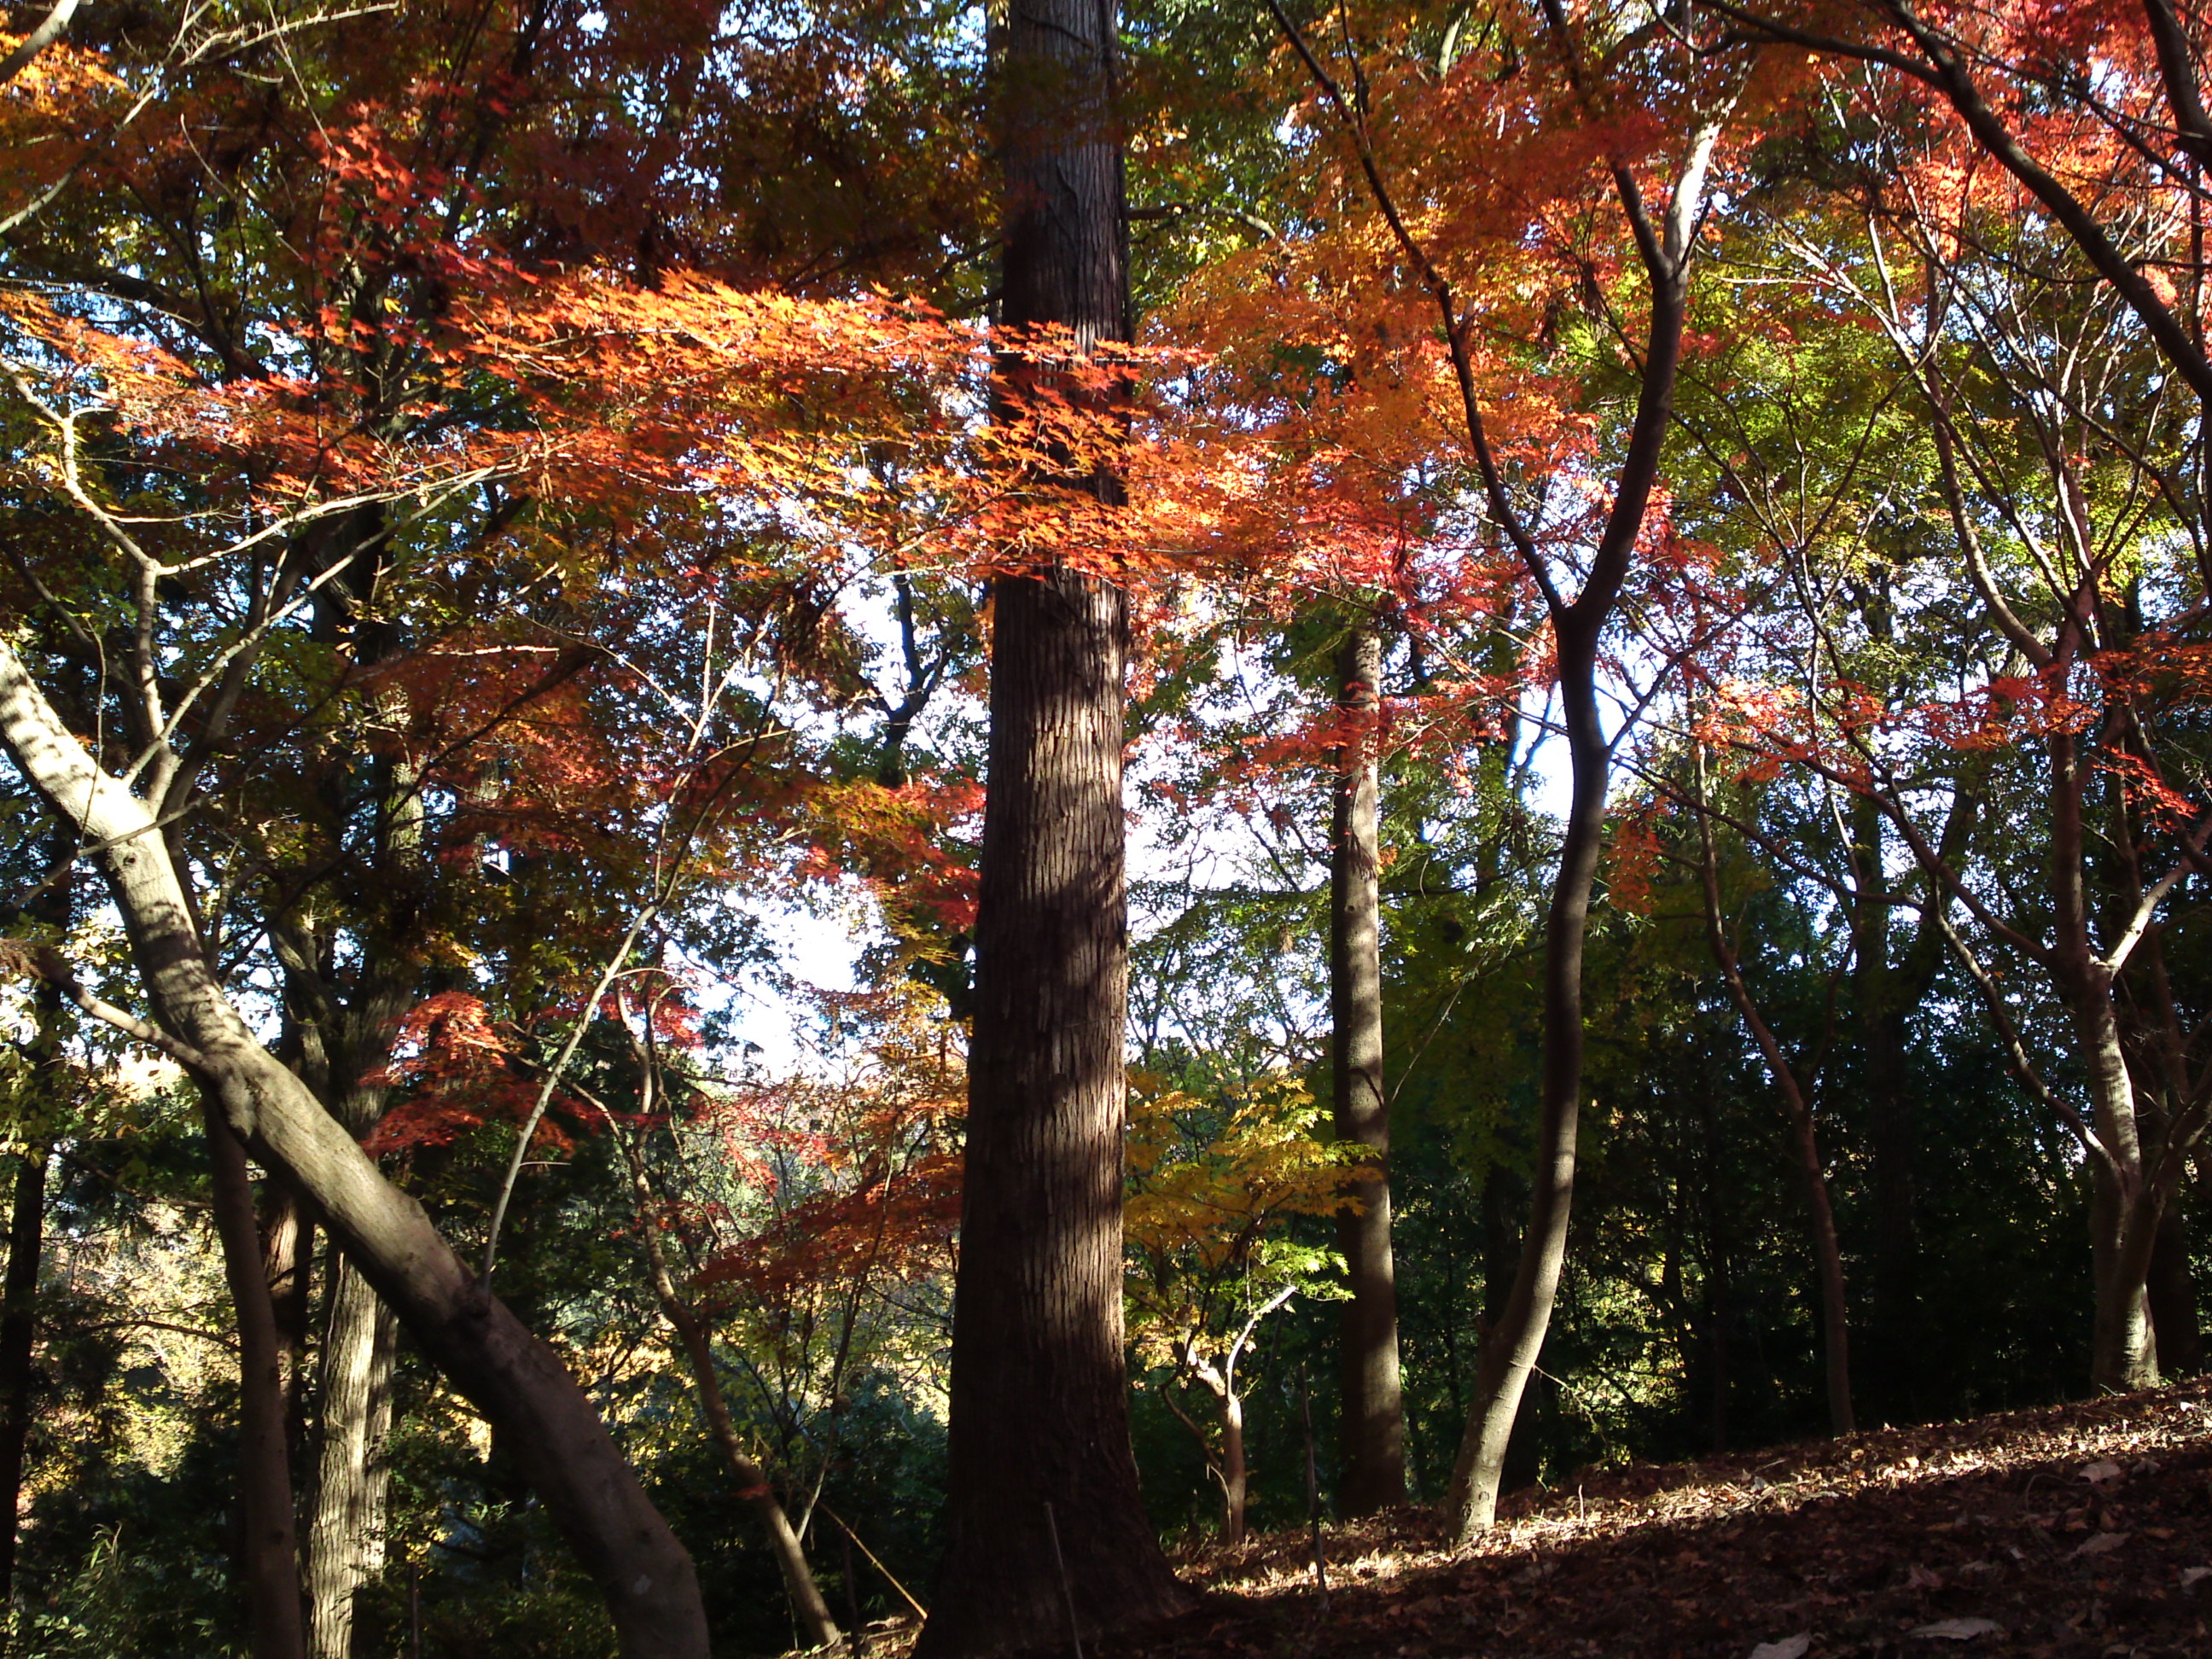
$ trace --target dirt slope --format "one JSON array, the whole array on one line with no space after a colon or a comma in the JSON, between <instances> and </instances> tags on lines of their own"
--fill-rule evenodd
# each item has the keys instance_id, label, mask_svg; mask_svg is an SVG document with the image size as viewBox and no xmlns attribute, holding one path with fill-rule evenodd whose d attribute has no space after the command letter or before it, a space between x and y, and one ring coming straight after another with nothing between
<instances>
[{"instance_id":1,"label":"dirt slope","mask_svg":"<svg viewBox=\"0 0 2212 1659\"><path fill-rule=\"evenodd\" d=\"M1330 1598L1322 1607L1304 1534L1275 1534L1237 1551L1200 1551L1182 1565L1218 1594L1207 1610L1143 1638L1085 1646L1085 1659L1269 1659L1575 1656L1604 1659L1839 1659L1839 1656L2047 1656L2087 1659L2212 1655L2212 1384L2197 1382L2142 1395L1911 1431L1885 1431L1682 1466L1610 1471L1518 1505L1492 1540L1463 1558L1444 1552L1432 1517L1411 1510L1370 1526L1327 1530Z\"/></svg>"}]
</instances>

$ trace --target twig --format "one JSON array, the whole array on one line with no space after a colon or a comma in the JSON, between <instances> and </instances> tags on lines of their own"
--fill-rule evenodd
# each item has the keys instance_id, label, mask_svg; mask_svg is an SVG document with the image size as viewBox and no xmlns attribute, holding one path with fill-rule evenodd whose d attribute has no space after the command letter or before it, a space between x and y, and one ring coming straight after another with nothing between
<instances>
[{"instance_id":1,"label":"twig","mask_svg":"<svg viewBox=\"0 0 2212 1659\"><path fill-rule=\"evenodd\" d=\"M1043 1505L1069 1622L1069 1629L1074 1659L1084 1659L1075 1601L1061 1545L1053 1504L1048 1499Z\"/></svg>"},{"instance_id":2,"label":"twig","mask_svg":"<svg viewBox=\"0 0 2212 1659\"><path fill-rule=\"evenodd\" d=\"M817 1507L830 1517L915 1613L916 1616L926 1620L928 1615L927 1610L832 1508L825 1503L819 1503Z\"/></svg>"}]
</instances>

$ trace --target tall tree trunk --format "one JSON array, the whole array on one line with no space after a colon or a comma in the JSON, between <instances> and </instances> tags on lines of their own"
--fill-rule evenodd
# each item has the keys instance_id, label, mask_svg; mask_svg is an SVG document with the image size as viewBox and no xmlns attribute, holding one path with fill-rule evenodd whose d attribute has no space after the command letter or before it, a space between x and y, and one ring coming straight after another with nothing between
<instances>
[{"instance_id":1,"label":"tall tree trunk","mask_svg":"<svg viewBox=\"0 0 2212 1659\"><path fill-rule=\"evenodd\" d=\"M918 1659L946 1659L1060 1644L1072 1617L1086 1634L1144 1623L1194 1604L1170 1571L1144 1511L1127 1425L1123 1346L1121 1225L1127 949L1122 779L1127 608L1119 588L1056 564L1042 575L1000 577L994 585L987 796L981 865L962 1228L951 1351L946 1551ZM1012 333L1001 367L1015 386L1050 387L1051 368L1024 354L1019 331L1043 324L1066 327L1079 352L1128 337L1122 158L1115 105L1118 17L1112 0L1012 0L1004 31L1006 216L1001 319ZM1059 481L1115 500L1113 479L1088 475ZM1092 395L1070 378L1055 389L1079 402Z\"/></svg>"},{"instance_id":2,"label":"tall tree trunk","mask_svg":"<svg viewBox=\"0 0 2212 1659\"><path fill-rule=\"evenodd\" d=\"M396 1318L353 1261L335 1251L330 1261L318 1390L318 1439L303 1569L314 1659L350 1659L355 1596L383 1567L390 1468L385 1455L397 1336ZM418 769L402 756L376 755L368 763L374 809L368 841L379 877L379 903L357 925L363 957L348 1000L327 957L330 945L307 923L297 945L306 951L287 971L302 994L303 1075L343 1128L359 1143L370 1136L383 1114L386 1090L362 1080L384 1070L410 999L426 988L409 940L420 915L423 878L423 803ZM380 513L362 523L348 582L317 615L317 629L334 640L350 629L356 655L368 665L396 657L399 645L387 623L363 616L384 544ZM344 821L346 793L336 782L346 769L335 765L322 781L333 821ZM404 700L388 688L377 694L384 719L396 730L407 724Z\"/></svg>"},{"instance_id":3,"label":"tall tree trunk","mask_svg":"<svg viewBox=\"0 0 2212 1659\"><path fill-rule=\"evenodd\" d=\"M1086 1633L1178 1613L1190 1601L1166 1565L1142 1507L1127 1423L1122 1344L1121 1152L1126 948L1121 793L1124 606L1120 591L1070 573L998 582L992 656L990 772L985 826L961 1241L952 1351L948 1547L923 1642L923 1659L947 1659L1059 1643L1067 1632L1067 1595ZM1051 1504L1068 1577L1065 1590L1043 1516Z\"/></svg>"},{"instance_id":4,"label":"tall tree trunk","mask_svg":"<svg viewBox=\"0 0 2212 1659\"><path fill-rule=\"evenodd\" d=\"M1381 639L1371 622L1362 622L1347 637L1340 653L1338 702L1349 730L1338 757L1331 852L1330 970L1335 1129L1339 1139L1362 1146L1376 1171L1348 1189L1359 1207L1339 1213L1338 1230L1351 1295L1341 1305L1339 1511L1347 1516L1364 1516L1405 1500L1405 1453L1388 1169L1389 1125L1384 1081L1379 926L1379 766L1376 729L1382 662Z\"/></svg>"},{"instance_id":5,"label":"tall tree trunk","mask_svg":"<svg viewBox=\"0 0 2212 1659\"><path fill-rule=\"evenodd\" d=\"M33 993L35 1027L25 1057L43 1113L24 1112L21 1127L24 1138L10 1196L5 1277L0 1279L0 1649L4 1649L14 1586L25 1460L33 1411L37 1293L41 1269L47 1172L52 1152L75 1104L75 1074L64 1049L69 1015L58 988L40 983ZM27 918L65 933L71 918L75 882L68 875L56 880L23 908ZM51 863L73 860L78 849L74 835L58 830L49 840L47 853Z\"/></svg>"},{"instance_id":6,"label":"tall tree trunk","mask_svg":"<svg viewBox=\"0 0 2212 1659\"><path fill-rule=\"evenodd\" d=\"M1546 931L1542 1078L1537 1143L1530 1171L1531 1209L1508 1303L1478 1360L1475 1399L1455 1462L1449 1508L1462 1537L1485 1529L1494 1522L1505 1456L1522 1396L1543 1343L1563 1269L1577 1157L1583 1040L1582 966L1609 769L1609 753L1600 722L1595 684L1595 631L1583 641L1561 641L1560 686L1571 749L1572 795Z\"/></svg>"},{"instance_id":7,"label":"tall tree trunk","mask_svg":"<svg viewBox=\"0 0 2212 1659\"><path fill-rule=\"evenodd\" d=\"M313 1659L351 1659L354 1600L360 1588L383 1569L389 1473L383 1449L390 1417L392 1375L396 1358L397 1321L358 1267L334 1251L328 1271L317 1391L318 1413L315 1480L311 1493L303 1567ZM397 981L369 987L331 1036L338 1072L330 1080L332 1116L357 1142L370 1134L381 1115L384 1090L358 1081L389 1057L391 1036L404 1009L404 993Z\"/></svg>"},{"instance_id":8,"label":"tall tree trunk","mask_svg":"<svg viewBox=\"0 0 2212 1659\"><path fill-rule=\"evenodd\" d=\"M342 1257L334 1258L330 1272L317 1391L319 1434L304 1571L313 1659L350 1659L355 1594L382 1567L388 1472L383 1458L382 1434L389 1421L391 1376L395 1354L396 1322L359 1270Z\"/></svg>"},{"instance_id":9,"label":"tall tree trunk","mask_svg":"<svg viewBox=\"0 0 2212 1659\"><path fill-rule=\"evenodd\" d=\"M95 846L129 938L134 963L161 1027L144 1033L192 1072L210 1106L267 1168L288 1173L319 1206L335 1239L394 1310L427 1355L490 1421L606 1600L623 1651L632 1659L706 1659L705 1616L691 1560L655 1510L587 1398L550 1351L470 1273L415 1200L392 1186L301 1081L258 1042L208 969L183 888L148 804L96 766L40 693L12 647L0 640L0 739L27 778Z\"/></svg>"},{"instance_id":10,"label":"tall tree trunk","mask_svg":"<svg viewBox=\"0 0 2212 1659\"><path fill-rule=\"evenodd\" d=\"M244 1516L240 1569L246 1589L252 1659L302 1659L305 1653L289 1450L283 1356L255 1212L246 1149L231 1127L217 1100L210 1093L204 1112L213 1172L213 1210L236 1318L240 1361L240 1498Z\"/></svg>"}]
</instances>

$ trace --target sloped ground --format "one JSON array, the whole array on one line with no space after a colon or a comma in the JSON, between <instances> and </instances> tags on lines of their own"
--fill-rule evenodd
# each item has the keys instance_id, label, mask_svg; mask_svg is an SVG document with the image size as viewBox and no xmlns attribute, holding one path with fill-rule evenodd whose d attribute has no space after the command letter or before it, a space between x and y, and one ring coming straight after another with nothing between
<instances>
[{"instance_id":1,"label":"sloped ground","mask_svg":"<svg viewBox=\"0 0 2212 1659\"><path fill-rule=\"evenodd\" d=\"M1203 1550L1180 1565L1216 1593L1208 1609L1158 1631L1085 1649L1086 1659L1406 1659L1431 1654L1510 1659L1559 1655L1594 1659L1978 1659L1996 1654L2070 1659L2212 1659L2212 1384L2200 1382L2069 1407L1714 1459L1698 1465L1615 1470L1516 1504L1492 1538L1464 1557L1448 1553L1431 1516L1407 1510L1372 1525L1327 1529L1330 1596L1322 1607L1305 1534L1278 1534L1236 1550Z\"/></svg>"}]
</instances>

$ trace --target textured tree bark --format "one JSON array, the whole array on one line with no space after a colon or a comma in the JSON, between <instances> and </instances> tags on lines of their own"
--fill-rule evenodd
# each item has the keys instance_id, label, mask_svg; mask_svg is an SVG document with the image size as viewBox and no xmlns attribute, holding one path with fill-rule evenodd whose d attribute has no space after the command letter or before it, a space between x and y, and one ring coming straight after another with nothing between
<instances>
[{"instance_id":1,"label":"textured tree bark","mask_svg":"<svg viewBox=\"0 0 2212 1659\"><path fill-rule=\"evenodd\" d=\"M946 1659L1060 1644L1073 1619L1086 1636L1179 1613L1195 1602L1170 1571L1143 1509L1127 1427L1122 1333L1121 1206L1127 942L1121 776L1127 619L1119 588L1056 565L1042 575L1001 577L994 586L987 795L980 884L962 1230L951 1352L946 1552L918 1659ZM1122 153L1116 129L1117 15L1109 0L1012 0L1002 41L1008 116L1003 137L1006 220L1001 319L1009 330L1064 325L1079 351L1128 337ZM1017 331L1001 362L1014 385L1049 379L1050 368L1024 354ZM1111 478L1061 479L1114 500Z\"/></svg>"},{"instance_id":2,"label":"textured tree bark","mask_svg":"<svg viewBox=\"0 0 2212 1659\"><path fill-rule=\"evenodd\" d=\"M555 1355L473 1278L416 1201L392 1187L300 1079L257 1041L206 965L181 884L146 803L95 765L43 697L12 647L0 641L0 744L61 816L94 842L129 938L134 962L171 1051L193 1073L211 1107L266 1167L288 1173L319 1206L334 1238L395 1311L427 1355L490 1421L606 1600L623 1654L637 1659L707 1659L706 1620L691 1561L652 1505L589 1401Z\"/></svg>"},{"instance_id":3,"label":"textured tree bark","mask_svg":"<svg viewBox=\"0 0 2212 1659\"><path fill-rule=\"evenodd\" d=\"M323 1340L318 1368L316 1462L302 1565L313 1659L351 1659L354 1600L361 1586L383 1570L389 1469L382 1454L391 1413L391 1377L396 1354L397 1320L354 1262L334 1251L327 1273ZM357 1081L389 1057L391 1034L404 1010L404 991L394 981L371 988L325 1036L336 1070L325 1082L332 1117L356 1142L372 1132L381 1114L384 1091Z\"/></svg>"},{"instance_id":4,"label":"textured tree bark","mask_svg":"<svg viewBox=\"0 0 2212 1659\"><path fill-rule=\"evenodd\" d=\"M1063 573L998 583L993 653L989 791L987 801L961 1242L952 1353L948 1548L923 1641L925 1659L1012 1650L1064 1640L1069 1618L1042 1510L1053 1504L1079 1623L1087 1635L1173 1613L1191 1604L1165 1563L1141 1505L1127 1424L1122 1345L1121 1191L1126 945L1121 793L1125 604L1117 588Z\"/></svg>"},{"instance_id":5,"label":"textured tree bark","mask_svg":"<svg viewBox=\"0 0 2212 1659\"><path fill-rule=\"evenodd\" d=\"M266 1272L245 1148L228 1121L215 1095L204 1088L204 1114L213 1172L212 1206L234 1310L240 1357L240 1498L244 1516L240 1566L246 1589L252 1659L303 1659L305 1651L288 1437L283 1353Z\"/></svg>"},{"instance_id":6,"label":"textured tree bark","mask_svg":"<svg viewBox=\"0 0 2212 1659\"><path fill-rule=\"evenodd\" d=\"M1338 1231L1351 1297L1341 1304L1339 1512L1350 1517L1368 1515L1405 1500L1405 1451L1388 1169L1389 1115L1384 1090L1379 905L1379 766L1375 730L1382 665L1381 639L1371 621L1362 621L1346 637L1337 664L1339 710L1355 734L1339 752L1331 849L1330 971L1335 1130L1339 1139L1362 1146L1377 1171L1350 1187L1359 1208L1339 1214Z\"/></svg>"},{"instance_id":7,"label":"textured tree bark","mask_svg":"<svg viewBox=\"0 0 2212 1659\"><path fill-rule=\"evenodd\" d=\"M318 1370L319 1433L315 1475L303 1567L313 1659L351 1659L355 1594L382 1568L388 1474L382 1453L389 1421L397 1322L360 1272L341 1256L332 1261L325 1301L325 1335Z\"/></svg>"}]
</instances>

